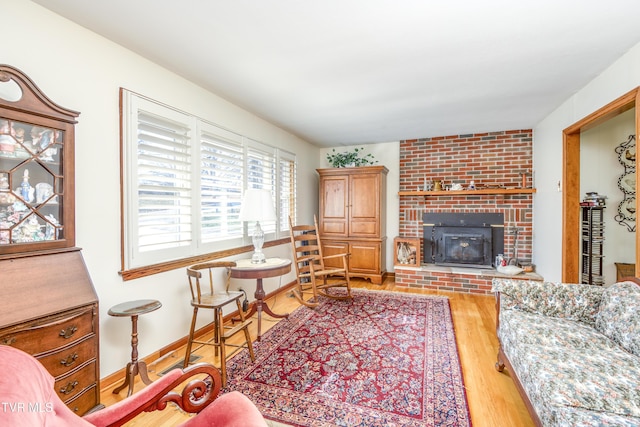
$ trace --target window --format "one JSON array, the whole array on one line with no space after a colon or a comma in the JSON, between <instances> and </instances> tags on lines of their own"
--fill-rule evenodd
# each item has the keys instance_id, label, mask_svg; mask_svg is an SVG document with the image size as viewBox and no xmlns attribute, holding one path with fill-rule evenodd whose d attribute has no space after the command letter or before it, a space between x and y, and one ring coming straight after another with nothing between
<instances>
[{"instance_id":1,"label":"window","mask_svg":"<svg viewBox=\"0 0 640 427\"><path fill-rule=\"evenodd\" d=\"M244 188L268 189L272 194L279 221L262 224L268 240L288 235L288 215L295 216L295 176L296 172L295 155L214 125L206 121L122 89L123 177L124 222L123 227L123 270L132 269L245 245L250 241L248 228L238 219Z\"/></svg>"}]
</instances>

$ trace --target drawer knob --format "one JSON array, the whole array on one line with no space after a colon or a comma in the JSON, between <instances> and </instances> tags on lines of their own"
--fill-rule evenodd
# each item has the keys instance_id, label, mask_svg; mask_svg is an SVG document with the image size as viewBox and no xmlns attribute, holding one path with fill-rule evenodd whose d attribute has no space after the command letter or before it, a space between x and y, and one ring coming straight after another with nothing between
<instances>
[{"instance_id":1,"label":"drawer knob","mask_svg":"<svg viewBox=\"0 0 640 427\"><path fill-rule=\"evenodd\" d=\"M76 332L78 328L75 326L71 326L67 328L60 331L59 336L60 336L66 339L70 338Z\"/></svg>"},{"instance_id":2,"label":"drawer knob","mask_svg":"<svg viewBox=\"0 0 640 427\"><path fill-rule=\"evenodd\" d=\"M68 382L66 386L61 388L60 391L63 394L68 394L72 392L78 384L78 381L74 381L72 382Z\"/></svg>"},{"instance_id":3,"label":"drawer knob","mask_svg":"<svg viewBox=\"0 0 640 427\"><path fill-rule=\"evenodd\" d=\"M74 364L77 358L78 358L78 354L76 353L74 353L61 360L61 362L60 362L63 366L68 367Z\"/></svg>"}]
</instances>

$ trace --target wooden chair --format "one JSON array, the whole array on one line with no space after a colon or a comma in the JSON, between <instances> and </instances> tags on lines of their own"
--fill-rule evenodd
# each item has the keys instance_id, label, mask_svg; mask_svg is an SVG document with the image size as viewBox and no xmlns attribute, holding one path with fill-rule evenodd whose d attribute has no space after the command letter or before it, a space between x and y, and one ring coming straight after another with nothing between
<instances>
[{"instance_id":1,"label":"wooden chair","mask_svg":"<svg viewBox=\"0 0 640 427\"><path fill-rule=\"evenodd\" d=\"M144 412L161 411L168 407L171 402L187 413L197 414L179 425L183 427L208 426L258 426L267 427L266 422L255 405L244 395L236 391L222 394L218 397L221 386L221 378L219 370L210 364L200 363L183 370L176 368L167 373L143 389L120 401L103 409L92 412L81 417L64 404L55 388L55 379L35 357L11 346L0 345L0 402L4 403L4 408L0 410L0 426L42 426L89 427L93 426L110 427L122 426ZM143 422L135 420L128 425L147 425Z\"/></svg>"},{"instance_id":2,"label":"wooden chair","mask_svg":"<svg viewBox=\"0 0 640 427\"><path fill-rule=\"evenodd\" d=\"M194 265L187 268L187 273L192 297L191 304L194 309L184 362L185 369L189 363L193 343L204 345L211 345L215 347L215 356L220 349L220 368L222 379L222 387L226 386L227 375L226 370L226 346L241 348L248 348L251 360L256 360L248 327L252 320L246 319L240 300L244 294L239 291L229 291L230 267L236 266L235 262L207 262ZM214 310L214 337L208 341L195 340L194 336L198 311L201 308ZM223 307L235 301L240 321L234 325L225 325L223 318ZM214 270L223 268L227 270L223 273L226 278L226 287L224 292L215 292L214 287ZM244 332L245 344L238 345L227 343L226 340L240 331ZM203 269L208 274L203 278Z\"/></svg>"},{"instance_id":3,"label":"wooden chair","mask_svg":"<svg viewBox=\"0 0 640 427\"><path fill-rule=\"evenodd\" d=\"M348 265L349 253L334 254L327 256L323 256L323 251L318 229L317 219L314 215L314 225L293 225L291 218L289 216L290 230L290 236L294 261L297 277L297 287L292 291L297 300L305 306L313 308L318 305L318 295L336 299L352 299ZM347 292L331 292L330 288L342 288Z\"/></svg>"}]
</instances>

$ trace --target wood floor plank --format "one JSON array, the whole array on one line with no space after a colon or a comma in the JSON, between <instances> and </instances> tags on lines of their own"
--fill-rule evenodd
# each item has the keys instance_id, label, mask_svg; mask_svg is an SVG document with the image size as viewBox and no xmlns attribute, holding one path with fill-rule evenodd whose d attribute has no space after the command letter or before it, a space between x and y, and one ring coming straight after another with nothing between
<instances>
[{"instance_id":1,"label":"wood floor plank","mask_svg":"<svg viewBox=\"0 0 640 427\"><path fill-rule=\"evenodd\" d=\"M506 370L501 374L494 369L498 347L498 342L495 330L495 302L492 296L415 289L397 288L392 280L387 280L381 285L375 285L365 280L354 279L352 283L353 287L370 289L444 296L449 298L471 417L473 427L533 427L534 425L523 402ZM163 411L142 414L126 425L133 427L151 425L161 427L173 426L188 419L187 415L172 405ZM183 359L185 350L183 346L174 352L149 364L149 377L153 380L158 379L158 373ZM280 294L267 302L276 314L294 311L300 304L289 294ZM121 381L111 384L102 384L101 401L106 407L126 397L126 391L122 391L120 395L116 395L111 392ZM206 347L198 350L194 353L203 357L199 360L219 365L211 348ZM263 333L279 321L263 314L262 329ZM252 336L256 337L257 329L256 315L250 328ZM135 391L140 390L143 386L142 382L136 377ZM189 326L185 325L185 336Z\"/></svg>"}]
</instances>

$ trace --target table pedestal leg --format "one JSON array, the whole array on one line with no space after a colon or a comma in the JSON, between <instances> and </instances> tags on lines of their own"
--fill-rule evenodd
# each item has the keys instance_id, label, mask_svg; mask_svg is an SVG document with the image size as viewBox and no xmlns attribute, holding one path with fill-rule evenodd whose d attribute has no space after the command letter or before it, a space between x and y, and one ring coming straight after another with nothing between
<instances>
[{"instance_id":1,"label":"table pedestal leg","mask_svg":"<svg viewBox=\"0 0 640 427\"><path fill-rule=\"evenodd\" d=\"M246 315L246 317L250 317L257 312L257 340L260 341L261 339L261 318L263 310L269 315L275 318L288 318L289 314L282 315L274 313L264 301L264 297L266 296L265 292L263 288L263 278L257 278L257 283L256 290L254 294L256 301L249 311Z\"/></svg>"},{"instance_id":2,"label":"table pedestal leg","mask_svg":"<svg viewBox=\"0 0 640 427\"><path fill-rule=\"evenodd\" d=\"M151 381L148 376L147 367L145 361L138 361L138 352L137 347L138 343L137 322L138 316L136 315L131 316L132 324L131 347L132 347L131 360L127 365L126 370L126 376L124 382L120 386L113 390L113 394L117 394L123 389L128 386L128 391L127 396L130 396L133 392L135 376L139 374L144 384L149 385Z\"/></svg>"}]
</instances>

